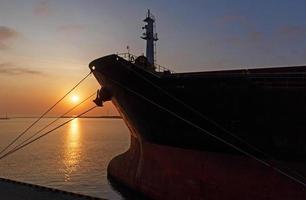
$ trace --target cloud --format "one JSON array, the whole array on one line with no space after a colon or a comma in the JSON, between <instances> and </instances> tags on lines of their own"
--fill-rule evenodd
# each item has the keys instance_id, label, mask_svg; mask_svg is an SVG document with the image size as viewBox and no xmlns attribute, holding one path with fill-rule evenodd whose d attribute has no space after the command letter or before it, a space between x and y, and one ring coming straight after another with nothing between
<instances>
[{"instance_id":1,"label":"cloud","mask_svg":"<svg viewBox=\"0 0 306 200\"><path fill-rule=\"evenodd\" d=\"M217 19L216 24L220 26L224 26L234 24L238 24L243 27L247 29L252 29L253 25L244 15L240 15L239 14L235 15L225 15Z\"/></svg>"},{"instance_id":2,"label":"cloud","mask_svg":"<svg viewBox=\"0 0 306 200\"><path fill-rule=\"evenodd\" d=\"M245 33L240 35L231 35L219 40L219 41L215 43L220 44L225 44L232 45L238 47L249 46L256 47L256 46L260 47L264 47L266 43L263 32L258 31L249 31Z\"/></svg>"},{"instance_id":3,"label":"cloud","mask_svg":"<svg viewBox=\"0 0 306 200\"><path fill-rule=\"evenodd\" d=\"M19 34L17 31L11 28L4 26L0 26L0 50L6 49L8 48L8 44L10 41L15 39L18 38Z\"/></svg>"},{"instance_id":4,"label":"cloud","mask_svg":"<svg viewBox=\"0 0 306 200\"><path fill-rule=\"evenodd\" d=\"M20 67L11 63L0 63L0 74L13 75L22 75L26 74L33 75L42 75L44 74L40 71Z\"/></svg>"},{"instance_id":5,"label":"cloud","mask_svg":"<svg viewBox=\"0 0 306 200\"><path fill-rule=\"evenodd\" d=\"M227 33L223 38L217 39L220 41L215 43L219 44L223 44L232 45L238 47L245 47L247 46L264 48L262 47L265 46L266 41L265 40L265 36L264 32L258 30L255 23L254 23L249 19L246 16L238 14L234 14L230 15L225 15L216 19L215 24L219 30L223 32L227 32Z\"/></svg>"},{"instance_id":6,"label":"cloud","mask_svg":"<svg viewBox=\"0 0 306 200\"><path fill-rule=\"evenodd\" d=\"M263 37L263 33L258 31L252 31L254 32L250 32L248 35L249 41L252 42L258 42L262 41Z\"/></svg>"},{"instance_id":7,"label":"cloud","mask_svg":"<svg viewBox=\"0 0 306 200\"><path fill-rule=\"evenodd\" d=\"M297 38L305 37L306 33L306 28L305 26L297 25L288 25L281 27L279 31L279 33L283 36L291 38L295 38L299 37Z\"/></svg>"},{"instance_id":8,"label":"cloud","mask_svg":"<svg viewBox=\"0 0 306 200\"><path fill-rule=\"evenodd\" d=\"M34 8L33 13L38 16L43 17L49 16L51 14L51 10L50 5L48 0L46 0L39 2Z\"/></svg>"},{"instance_id":9,"label":"cloud","mask_svg":"<svg viewBox=\"0 0 306 200\"><path fill-rule=\"evenodd\" d=\"M72 24L68 25L63 25L58 27L57 30L57 31L61 32L70 33L74 33L83 31L85 29L85 25L77 24Z\"/></svg>"},{"instance_id":10,"label":"cloud","mask_svg":"<svg viewBox=\"0 0 306 200\"><path fill-rule=\"evenodd\" d=\"M234 21L245 21L245 17L242 15L225 15L221 17L217 20L221 23L226 23Z\"/></svg>"}]
</instances>

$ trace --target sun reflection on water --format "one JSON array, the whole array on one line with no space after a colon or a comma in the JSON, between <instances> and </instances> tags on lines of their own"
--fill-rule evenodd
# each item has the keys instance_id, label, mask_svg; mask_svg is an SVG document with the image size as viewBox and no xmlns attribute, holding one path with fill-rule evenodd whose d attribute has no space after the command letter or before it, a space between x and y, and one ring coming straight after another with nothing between
<instances>
[{"instance_id":1,"label":"sun reflection on water","mask_svg":"<svg viewBox=\"0 0 306 200\"><path fill-rule=\"evenodd\" d=\"M64 172L65 174L65 182L70 181L71 177L71 174L76 171L77 171L81 157L81 153L80 138L81 134L79 126L79 119L75 119L70 122L70 124L66 138L66 145L64 155L64 160L65 168Z\"/></svg>"}]
</instances>

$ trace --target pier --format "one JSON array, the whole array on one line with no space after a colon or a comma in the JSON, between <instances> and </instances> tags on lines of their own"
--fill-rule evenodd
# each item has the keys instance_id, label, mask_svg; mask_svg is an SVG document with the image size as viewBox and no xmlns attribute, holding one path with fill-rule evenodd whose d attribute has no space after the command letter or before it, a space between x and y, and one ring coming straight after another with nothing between
<instances>
[{"instance_id":1,"label":"pier","mask_svg":"<svg viewBox=\"0 0 306 200\"><path fill-rule=\"evenodd\" d=\"M101 198L93 197L76 193L61 190L42 186L28 183L21 182L13 180L2 178L0 178L0 199L21 200L33 200L37 199L42 200L102 200Z\"/></svg>"}]
</instances>

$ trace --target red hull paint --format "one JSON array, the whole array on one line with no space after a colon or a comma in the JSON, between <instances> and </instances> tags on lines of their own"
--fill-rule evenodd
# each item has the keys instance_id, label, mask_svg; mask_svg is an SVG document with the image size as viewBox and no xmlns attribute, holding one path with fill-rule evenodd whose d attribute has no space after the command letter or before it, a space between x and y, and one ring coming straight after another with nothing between
<instances>
[{"instance_id":1,"label":"red hull paint","mask_svg":"<svg viewBox=\"0 0 306 200\"><path fill-rule=\"evenodd\" d=\"M299 184L280 174L271 168L263 165L254 160L245 157L220 154L182 149L142 142L133 136L132 136L130 149L125 153L116 157L110 162L108 170L110 176L116 180L126 185L131 188L141 192L147 196L154 199L194 199L217 200L246 200L267 200L271 199L284 200L306 200L306 188Z\"/></svg>"},{"instance_id":2,"label":"red hull paint","mask_svg":"<svg viewBox=\"0 0 306 200\"><path fill-rule=\"evenodd\" d=\"M139 132L134 127L132 121L128 119L127 115L124 110L115 99L112 100L120 113L129 129L131 134L131 144L128 151L114 158L110 163L108 167L108 174L114 179L132 189L140 192L153 199L178 199L228 200L306 200L306 188L300 184L279 173L270 167L266 166L251 158L243 156L234 155L191 150L149 143L144 140ZM299 172L306 173L306 165L299 166Z\"/></svg>"}]
</instances>

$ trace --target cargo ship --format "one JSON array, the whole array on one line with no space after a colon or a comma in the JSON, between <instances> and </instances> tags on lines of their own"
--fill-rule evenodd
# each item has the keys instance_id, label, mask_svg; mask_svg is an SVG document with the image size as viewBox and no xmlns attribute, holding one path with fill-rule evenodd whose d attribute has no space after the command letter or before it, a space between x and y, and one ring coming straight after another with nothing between
<instances>
[{"instance_id":1,"label":"cargo ship","mask_svg":"<svg viewBox=\"0 0 306 200\"><path fill-rule=\"evenodd\" d=\"M109 163L108 174L112 179L152 199L171 199L240 200L244 199L253 200L265 199L290 200L306 200L306 66L297 66L183 73L176 73L156 64L154 56L154 44L158 39L154 29L155 17L148 11L143 28L145 32L142 37L146 42L146 55L135 57L129 53L108 55L92 61L88 66L101 86L94 102L101 107L105 101L112 101L115 106L122 116L130 131L131 141L129 149L124 153L116 157Z\"/></svg>"}]
</instances>

